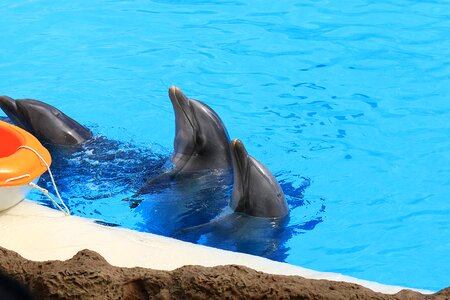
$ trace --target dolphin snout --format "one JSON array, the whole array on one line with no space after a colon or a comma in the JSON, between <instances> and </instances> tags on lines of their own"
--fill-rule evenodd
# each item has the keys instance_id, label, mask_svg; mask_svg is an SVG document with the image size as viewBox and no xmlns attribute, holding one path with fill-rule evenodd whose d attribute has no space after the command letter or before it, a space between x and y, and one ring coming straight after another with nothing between
<instances>
[{"instance_id":1,"label":"dolphin snout","mask_svg":"<svg viewBox=\"0 0 450 300\"><path fill-rule=\"evenodd\" d=\"M190 101L179 88L175 86L171 86L169 89L169 95L176 117L176 123L189 123L191 127L193 127L192 122L192 113L190 105Z\"/></svg>"},{"instance_id":2,"label":"dolphin snout","mask_svg":"<svg viewBox=\"0 0 450 300\"><path fill-rule=\"evenodd\" d=\"M17 116L17 104L15 100L7 96L0 96L0 107L3 111L12 121L16 123L20 123Z\"/></svg>"},{"instance_id":3,"label":"dolphin snout","mask_svg":"<svg viewBox=\"0 0 450 300\"><path fill-rule=\"evenodd\" d=\"M169 95L172 99L172 95L175 95L177 91L178 89L179 91L179 88L175 86L170 86L169 89Z\"/></svg>"},{"instance_id":4,"label":"dolphin snout","mask_svg":"<svg viewBox=\"0 0 450 300\"><path fill-rule=\"evenodd\" d=\"M5 113L12 112L16 111L17 107L16 106L15 100L7 96L0 96L0 107Z\"/></svg>"},{"instance_id":5,"label":"dolphin snout","mask_svg":"<svg viewBox=\"0 0 450 300\"><path fill-rule=\"evenodd\" d=\"M19 116L17 104L15 100L7 96L0 96L0 107L7 116L17 125L21 127L23 127Z\"/></svg>"},{"instance_id":6,"label":"dolphin snout","mask_svg":"<svg viewBox=\"0 0 450 300\"><path fill-rule=\"evenodd\" d=\"M232 156L234 159L235 166L234 171L236 172L240 172L244 170L248 156L248 153L242 141L238 139L233 139L230 145ZM235 168L238 167L239 171Z\"/></svg>"},{"instance_id":7,"label":"dolphin snout","mask_svg":"<svg viewBox=\"0 0 450 300\"><path fill-rule=\"evenodd\" d=\"M189 104L189 100L179 88L175 86L171 86L169 89L169 96L174 107L178 106L177 105L182 108L188 106Z\"/></svg>"},{"instance_id":8,"label":"dolphin snout","mask_svg":"<svg viewBox=\"0 0 450 300\"><path fill-rule=\"evenodd\" d=\"M234 139L231 142L231 144L232 152L236 155L234 156L246 158L248 155L248 154L243 143L240 139Z\"/></svg>"}]
</instances>

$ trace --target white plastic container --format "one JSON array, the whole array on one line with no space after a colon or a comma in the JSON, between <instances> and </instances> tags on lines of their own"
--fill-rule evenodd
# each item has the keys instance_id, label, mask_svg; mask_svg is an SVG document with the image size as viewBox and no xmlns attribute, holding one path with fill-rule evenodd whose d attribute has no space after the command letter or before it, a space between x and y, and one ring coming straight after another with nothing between
<instances>
[{"instance_id":1,"label":"white plastic container","mask_svg":"<svg viewBox=\"0 0 450 300\"><path fill-rule=\"evenodd\" d=\"M32 187L27 184L27 185L0 187L0 211L2 211L10 208L16 205L26 198L25 197L29 194L29 193L32 188ZM32 182L36 183L39 179L39 177Z\"/></svg>"}]
</instances>

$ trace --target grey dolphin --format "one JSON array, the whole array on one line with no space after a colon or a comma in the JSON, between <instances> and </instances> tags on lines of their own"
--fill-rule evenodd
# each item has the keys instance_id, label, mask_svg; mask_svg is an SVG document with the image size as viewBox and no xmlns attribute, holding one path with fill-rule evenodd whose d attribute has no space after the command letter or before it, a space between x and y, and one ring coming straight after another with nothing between
<instances>
[{"instance_id":1,"label":"grey dolphin","mask_svg":"<svg viewBox=\"0 0 450 300\"><path fill-rule=\"evenodd\" d=\"M288 209L284 194L278 182L269 170L257 160L248 154L242 142L235 138L231 143L231 149L233 165L234 182L232 194L232 198L230 204L231 208L238 212L244 213L255 217L276 218L283 217L288 214Z\"/></svg>"},{"instance_id":2,"label":"grey dolphin","mask_svg":"<svg viewBox=\"0 0 450 300\"><path fill-rule=\"evenodd\" d=\"M230 140L226 129L222 121L215 111L205 104L197 100L187 98L184 94L178 87L173 86L169 88L169 96L172 103L175 114L175 119L176 129L174 141L174 151L171 160L174 167L177 172L183 172L198 171L216 169L231 169L231 156L229 146Z\"/></svg>"},{"instance_id":3,"label":"grey dolphin","mask_svg":"<svg viewBox=\"0 0 450 300\"><path fill-rule=\"evenodd\" d=\"M169 95L175 114L175 128L174 149L170 161L173 167L166 172L148 180L144 184L138 191L135 196L144 194L153 193L175 178L183 178L183 175L194 176L203 176L202 172L215 170L221 172L225 177L229 173L232 167L232 162L229 144L230 142L229 136L224 124L215 111L207 105L197 100L188 98L178 87L172 86L169 89Z\"/></svg>"},{"instance_id":4,"label":"grey dolphin","mask_svg":"<svg viewBox=\"0 0 450 300\"><path fill-rule=\"evenodd\" d=\"M20 127L26 130L38 138L41 142L59 146L74 146L79 145L92 138L92 132L54 107L41 101L30 99L21 99L15 100L7 96L0 96L0 107L13 122Z\"/></svg>"}]
</instances>

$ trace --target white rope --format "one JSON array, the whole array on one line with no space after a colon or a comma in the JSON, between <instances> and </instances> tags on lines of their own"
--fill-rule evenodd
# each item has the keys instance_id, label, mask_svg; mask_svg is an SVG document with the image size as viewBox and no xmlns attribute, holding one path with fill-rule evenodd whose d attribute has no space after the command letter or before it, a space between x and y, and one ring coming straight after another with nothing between
<instances>
[{"instance_id":1,"label":"white rope","mask_svg":"<svg viewBox=\"0 0 450 300\"><path fill-rule=\"evenodd\" d=\"M45 194L57 207L59 209L64 213L67 215L71 214L69 209L64 202L61 197L57 187L52 173L49 165L39 153L34 149L28 146L21 146L17 148L19 149L23 148L29 150L36 154L45 165L46 166L56 193L59 200L62 204L64 206L65 210L64 210L53 200L49 194L48 190L45 189L40 187L32 182L31 181L28 185L39 190ZM32 177L28 174L24 175L21 176L23 177L28 176ZM10 181L15 179L16 178L11 178Z\"/></svg>"},{"instance_id":2,"label":"white rope","mask_svg":"<svg viewBox=\"0 0 450 300\"><path fill-rule=\"evenodd\" d=\"M32 177L31 176L30 174L25 174L20 176L19 176L7 179L8 180L5 180L6 183L17 180L28 177Z\"/></svg>"},{"instance_id":3,"label":"white rope","mask_svg":"<svg viewBox=\"0 0 450 300\"><path fill-rule=\"evenodd\" d=\"M66 215L68 216L70 215L70 211L69 210L62 200L60 199L64 206L66 210L63 209L49 194L48 190L37 185L33 182L30 182L28 185L42 192L47 198L53 202L58 209Z\"/></svg>"}]
</instances>

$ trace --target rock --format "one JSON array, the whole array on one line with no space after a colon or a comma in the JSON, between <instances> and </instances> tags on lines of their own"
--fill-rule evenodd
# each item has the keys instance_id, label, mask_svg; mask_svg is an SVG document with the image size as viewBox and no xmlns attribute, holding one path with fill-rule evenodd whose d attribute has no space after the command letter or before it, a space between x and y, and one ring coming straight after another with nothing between
<instances>
[{"instance_id":1,"label":"rock","mask_svg":"<svg viewBox=\"0 0 450 300\"><path fill-rule=\"evenodd\" d=\"M210 268L199 266L185 266L172 271L162 271L140 268L123 268L112 266L98 253L88 250L81 251L72 258L65 261L56 261L36 262L27 260L14 252L0 247L0 272L16 280L29 288L34 296L40 299L198 299L311 299L317 300L334 299L390 299L394 300L437 299L450 299L450 288L445 289L433 295L424 295L408 290L404 290L394 295L387 295L374 292L364 287L354 284L334 281L306 279L298 276L285 276L262 273L246 267L234 265L219 266Z\"/></svg>"}]
</instances>

